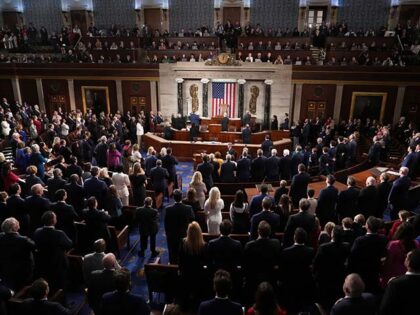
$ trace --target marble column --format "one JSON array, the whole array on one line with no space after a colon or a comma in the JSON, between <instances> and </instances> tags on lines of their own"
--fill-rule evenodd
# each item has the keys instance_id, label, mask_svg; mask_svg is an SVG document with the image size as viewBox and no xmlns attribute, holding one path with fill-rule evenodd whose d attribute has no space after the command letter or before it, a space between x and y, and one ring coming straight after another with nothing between
<instances>
[{"instance_id":1,"label":"marble column","mask_svg":"<svg viewBox=\"0 0 420 315\"><path fill-rule=\"evenodd\" d=\"M117 80L115 81L116 85L117 103L117 107L121 114L122 113L124 112L123 101L122 80Z\"/></svg>"},{"instance_id":2,"label":"marble column","mask_svg":"<svg viewBox=\"0 0 420 315\"><path fill-rule=\"evenodd\" d=\"M340 118L340 111L342 102L343 88L343 84L337 84L336 89L335 99L333 115L333 119L338 123Z\"/></svg>"},{"instance_id":3,"label":"marble column","mask_svg":"<svg viewBox=\"0 0 420 315\"><path fill-rule=\"evenodd\" d=\"M237 81L239 85L239 89L238 106L238 117L242 119L244 115L244 86L246 82L246 80L242 79L240 79Z\"/></svg>"},{"instance_id":4,"label":"marble column","mask_svg":"<svg viewBox=\"0 0 420 315\"><path fill-rule=\"evenodd\" d=\"M177 109L177 113L179 113L183 116L184 116L183 105L183 85L184 79L182 78L176 78L177 86L177 102L178 106Z\"/></svg>"},{"instance_id":5,"label":"marble column","mask_svg":"<svg viewBox=\"0 0 420 315\"><path fill-rule=\"evenodd\" d=\"M157 113L158 109L157 98L157 81L150 81L150 85L151 101L151 110L156 113Z\"/></svg>"},{"instance_id":6,"label":"marble column","mask_svg":"<svg viewBox=\"0 0 420 315\"><path fill-rule=\"evenodd\" d=\"M264 129L268 130L270 127L270 120L271 100L271 85L273 84L273 80L266 80L264 81L265 87L265 97L264 108L264 112L263 129Z\"/></svg>"},{"instance_id":7,"label":"marble column","mask_svg":"<svg viewBox=\"0 0 420 315\"><path fill-rule=\"evenodd\" d=\"M22 104L22 99L20 90L19 79L16 77L15 77L11 79L12 81L12 87L14 96L14 100L20 102L18 103Z\"/></svg>"},{"instance_id":8,"label":"marble column","mask_svg":"<svg viewBox=\"0 0 420 315\"><path fill-rule=\"evenodd\" d=\"M396 103L394 111L393 122L394 124L398 122L401 116L405 92L406 87L405 86L402 86L398 87L398 88L396 100Z\"/></svg>"},{"instance_id":9,"label":"marble column","mask_svg":"<svg viewBox=\"0 0 420 315\"><path fill-rule=\"evenodd\" d=\"M208 89L209 91L208 85L210 81L210 80L206 78L202 78L201 81L203 87L202 98L202 116L204 117L208 117Z\"/></svg>"},{"instance_id":10,"label":"marble column","mask_svg":"<svg viewBox=\"0 0 420 315\"><path fill-rule=\"evenodd\" d=\"M302 97L302 91L303 85L301 84L296 84L295 87L295 95L294 104L293 117L291 117L290 126L293 122L297 122L299 120L300 116L301 107Z\"/></svg>"},{"instance_id":11,"label":"marble column","mask_svg":"<svg viewBox=\"0 0 420 315\"><path fill-rule=\"evenodd\" d=\"M42 80L41 78L36 78L36 84L38 99L39 106L41 111L45 112L46 110L46 106L45 102L43 89Z\"/></svg>"},{"instance_id":12,"label":"marble column","mask_svg":"<svg viewBox=\"0 0 420 315\"><path fill-rule=\"evenodd\" d=\"M70 109L72 110L76 110L75 98L74 87L74 81L73 79L69 79L67 80L68 84L69 95L70 103Z\"/></svg>"}]
</instances>

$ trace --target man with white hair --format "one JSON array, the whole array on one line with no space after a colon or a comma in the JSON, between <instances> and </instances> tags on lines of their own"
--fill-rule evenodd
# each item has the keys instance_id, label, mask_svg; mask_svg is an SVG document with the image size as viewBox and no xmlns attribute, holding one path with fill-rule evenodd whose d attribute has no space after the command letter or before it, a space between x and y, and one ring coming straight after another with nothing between
<instances>
[{"instance_id":1,"label":"man with white hair","mask_svg":"<svg viewBox=\"0 0 420 315\"><path fill-rule=\"evenodd\" d=\"M377 202L377 193L378 195L376 184L376 180L374 177L370 176L366 179L366 187L361 190L359 195L358 202L358 207L359 213L363 214L366 217L373 216L376 214Z\"/></svg>"},{"instance_id":2,"label":"man with white hair","mask_svg":"<svg viewBox=\"0 0 420 315\"><path fill-rule=\"evenodd\" d=\"M395 220L398 219L398 211L405 209L408 205L408 192L410 187L411 181L408 176L409 170L407 167L401 167L399 171L400 177L394 181L389 195L388 200L391 210L390 212L391 220Z\"/></svg>"},{"instance_id":3,"label":"man with white hair","mask_svg":"<svg viewBox=\"0 0 420 315\"><path fill-rule=\"evenodd\" d=\"M382 146L380 142L380 139L376 136L374 137L373 138L373 143L370 148L368 154L368 160L371 165L375 165L379 162L380 158L381 150Z\"/></svg>"},{"instance_id":4,"label":"man with white hair","mask_svg":"<svg viewBox=\"0 0 420 315\"><path fill-rule=\"evenodd\" d=\"M354 273L348 275L345 279L343 286L343 290L345 297L338 300L331 310L331 315L354 314L376 314L376 300L374 296L370 293L364 293L365 285L363 281L359 275Z\"/></svg>"},{"instance_id":5,"label":"man with white hair","mask_svg":"<svg viewBox=\"0 0 420 315\"><path fill-rule=\"evenodd\" d=\"M277 156L277 150L272 148L271 152L271 156L266 160L266 179L269 181L278 181L279 179L279 164L280 160Z\"/></svg>"},{"instance_id":6,"label":"man with white hair","mask_svg":"<svg viewBox=\"0 0 420 315\"><path fill-rule=\"evenodd\" d=\"M44 191L44 187L40 184L36 184L31 187L31 196L27 197L25 201L25 206L27 210L28 208L30 219L30 229L32 234L35 230L35 229L41 226L41 218L43 214L51 208L51 205L49 200L43 197Z\"/></svg>"},{"instance_id":7,"label":"man with white hair","mask_svg":"<svg viewBox=\"0 0 420 315\"><path fill-rule=\"evenodd\" d=\"M33 253L36 248L35 243L30 239L19 234L20 224L15 218L11 217L6 219L5 219L1 225L2 233L0 235L0 248L2 249L0 252L0 277L2 280L2 284L16 291L28 284L32 277L34 261L33 260Z\"/></svg>"},{"instance_id":8,"label":"man with white hair","mask_svg":"<svg viewBox=\"0 0 420 315\"><path fill-rule=\"evenodd\" d=\"M236 162L232 161L232 157L229 153L226 156L226 161L221 165L220 178L221 182L234 182L236 179L235 175L236 167Z\"/></svg>"},{"instance_id":9,"label":"man with white hair","mask_svg":"<svg viewBox=\"0 0 420 315\"><path fill-rule=\"evenodd\" d=\"M291 163L290 150L286 149L284 149L283 152L283 156L284 157L280 158L279 165L280 178L284 180L290 180L291 178Z\"/></svg>"}]
</instances>

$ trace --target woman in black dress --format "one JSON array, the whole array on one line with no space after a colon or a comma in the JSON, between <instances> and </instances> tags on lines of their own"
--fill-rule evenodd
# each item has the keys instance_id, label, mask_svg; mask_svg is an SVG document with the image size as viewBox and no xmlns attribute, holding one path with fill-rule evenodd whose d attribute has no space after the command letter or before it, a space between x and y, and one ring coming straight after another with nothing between
<instances>
[{"instance_id":1,"label":"woman in black dress","mask_svg":"<svg viewBox=\"0 0 420 315\"><path fill-rule=\"evenodd\" d=\"M133 192L133 204L140 207L144 206L144 202L146 190L147 179L144 171L141 167L140 163L137 162L133 165L132 172L129 177L131 184L131 185Z\"/></svg>"}]
</instances>

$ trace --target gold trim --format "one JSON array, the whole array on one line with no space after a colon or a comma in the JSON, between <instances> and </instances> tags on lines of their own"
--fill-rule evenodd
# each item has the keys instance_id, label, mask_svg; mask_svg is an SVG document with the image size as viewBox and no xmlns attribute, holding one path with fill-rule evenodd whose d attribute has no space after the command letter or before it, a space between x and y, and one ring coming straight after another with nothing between
<instances>
[{"instance_id":1,"label":"gold trim","mask_svg":"<svg viewBox=\"0 0 420 315\"><path fill-rule=\"evenodd\" d=\"M382 123L384 117L385 109L388 93L384 92L353 92L352 95L350 113L350 118L348 119L352 120L354 112L356 99L357 96L382 96L382 100L380 114L379 122Z\"/></svg>"},{"instance_id":2,"label":"gold trim","mask_svg":"<svg viewBox=\"0 0 420 315\"><path fill-rule=\"evenodd\" d=\"M86 101L86 91L90 89L101 90L105 90L106 95L107 113L110 113L110 106L109 89L108 87L100 86L83 86L81 87L82 95L83 109L83 113L86 113L87 106Z\"/></svg>"}]
</instances>

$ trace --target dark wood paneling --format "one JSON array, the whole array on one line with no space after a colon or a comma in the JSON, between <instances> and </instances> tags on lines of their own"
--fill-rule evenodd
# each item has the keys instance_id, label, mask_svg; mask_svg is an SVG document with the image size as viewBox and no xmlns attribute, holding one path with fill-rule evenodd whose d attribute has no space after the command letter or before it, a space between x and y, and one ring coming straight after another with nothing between
<instances>
[{"instance_id":1,"label":"dark wood paneling","mask_svg":"<svg viewBox=\"0 0 420 315\"><path fill-rule=\"evenodd\" d=\"M111 113L115 113L118 109L116 92L116 88L115 81L103 80L104 81L94 80L75 80L74 83L76 108L82 110L83 110L82 88L83 86L108 87L109 95L110 109Z\"/></svg>"},{"instance_id":2,"label":"dark wood paneling","mask_svg":"<svg viewBox=\"0 0 420 315\"><path fill-rule=\"evenodd\" d=\"M384 118L384 123L392 123L394 111L396 103L397 90L398 90L397 86L384 86L350 85L345 85L343 89L343 94L340 115L340 120L347 119L349 118L351 105L352 95L353 92L369 92L388 93L385 107Z\"/></svg>"},{"instance_id":3,"label":"dark wood paneling","mask_svg":"<svg viewBox=\"0 0 420 315\"><path fill-rule=\"evenodd\" d=\"M73 10L69 13L71 14L71 20L73 25L78 25L84 35L86 33L88 28L87 11L85 10Z\"/></svg>"},{"instance_id":4,"label":"dark wood paneling","mask_svg":"<svg viewBox=\"0 0 420 315\"><path fill-rule=\"evenodd\" d=\"M20 79L19 82L22 101L32 105L34 104L38 104L39 102L37 88L35 79Z\"/></svg>"},{"instance_id":5,"label":"dark wood paneling","mask_svg":"<svg viewBox=\"0 0 420 315\"><path fill-rule=\"evenodd\" d=\"M411 21L411 25L414 27L415 24L419 21L420 15L420 5L401 5L400 7L399 22L401 25L406 25L409 20Z\"/></svg>"},{"instance_id":6,"label":"dark wood paneling","mask_svg":"<svg viewBox=\"0 0 420 315\"><path fill-rule=\"evenodd\" d=\"M10 104L10 102L14 101L14 96L12 84L10 79L0 79L0 98L6 97Z\"/></svg>"},{"instance_id":7,"label":"dark wood paneling","mask_svg":"<svg viewBox=\"0 0 420 315\"><path fill-rule=\"evenodd\" d=\"M402 114L402 116L405 116L408 120L413 121L418 125L420 124L420 86L407 86L405 92L403 103Z\"/></svg>"},{"instance_id":8,"label":"dark wood paneling","mask_svg":"<svg viewBox=\"0 0 420 315\"><path fill-rule=\"evenodd\" d=\"M10 12L4 11L6 12L2 12L3 21L3 25L7 26L8 27L13 30L15 30L17 25L20 24L19 13L17 12Z\"/></svg>"},{"instance_id":9,"label":"dark wood paneling","mask_svg":"<svg viewBox=\"0 0 420 315\"><path fill-rule=\"evenodd\" d=\"M241 23L241 8L239 7L223 7L223 23L225 23L229 20L233 26L237 22Z\"/></svg>"},{"instance_id":10,"label":"dark wood paneling","mask_svg":"<svg viewBox=\"0 0 420 315\"><path fill-rule=\"evenodd\" d=\"M123 81L122 83L123 97L124 111L128 111L128 110L132 111L134 109L129 105L131 105L130 98L133 97L145 97L145 111L150 113L151 109L151 98L150 81ZM137 106L137 111L141 109Z\"/></svg>"},{"instance_id":11,"label":"dark wood paneling","mask_svg":"<svg viewBox=\"0 0 420 315\"><path fill-rule=\"evenodd\" d=\"M307 115L307 106L309 102L319 102L326 101L325 118L333 116L335 99L336 89L336 85L328 84L303 84L302 91L302 95L300 115L300 120L306 119Z\"/></svg>"},{"instance_id":12,"label":"dark wood paneling","mask_svg":"<svg viewBox=\"0 0 420 315\"><path fill-rule=\"evenodd\" d=\"M161 9L157 8L148 8L144 9L144 14L145 24L148 24L152 29L153 30L157 30L155 29L161 30Z\"/></svg>"},{"instance_id":13,"label":"dark wood paneling","mask_svg":"<svg viewBox=\"0 0 420 315\"><path fill-rule=\"evenodd\" d=\"M42 83L45 103L47 110L47 112L52 113L56 108L52 105L53 97L62 96L64 97L64 106L63 110L70 112L70 104L68 86L67 80L43 79Z\"/></svg>"}]
</instances>

